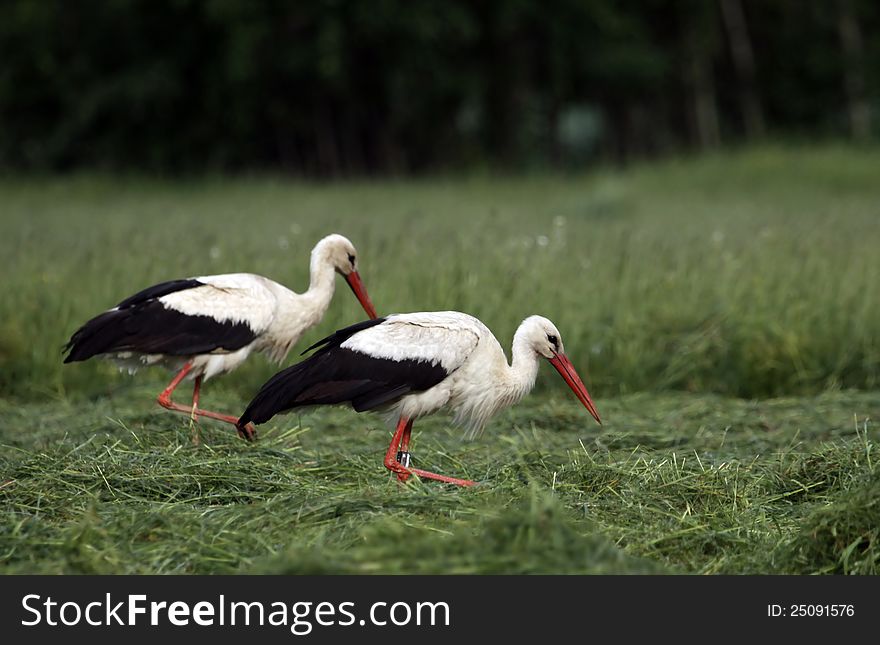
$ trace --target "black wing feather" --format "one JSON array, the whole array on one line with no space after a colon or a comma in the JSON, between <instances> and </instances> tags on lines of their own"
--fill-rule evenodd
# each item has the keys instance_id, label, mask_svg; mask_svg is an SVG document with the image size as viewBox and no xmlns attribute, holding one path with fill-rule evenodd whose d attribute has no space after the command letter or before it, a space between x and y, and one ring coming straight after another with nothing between
<instances>
[{"instance_id":1,"label":"black wing feather","mask_svg":"<svg viewBox=\"0 0 880 645\"><path fill-rule=\"evenodd\" d=\"M409 393L427 390L446 378L449 374L441 365L425 361L411 360L398 361L375 357L339 346L348 338L357 332L382 322L371 320L340 330L317 344L324 346L309 358L278 373L263 385L238 421L242 426L250 422L264 423L280 412L303 406L326 404L350 403L357 412L371 410L392 402Z\"/></svg>"},{"instance_id":2,"label":"black wing feather","mask_svg":"<svg viewBox=\"0 0 880 645\"><path fill-rule=\"evenodd\" d=\"M304 355L314 349L324 346L328 348L337 347L354 334L369 328L380 324L386 321L387 317L366 320L336 331L332 334L318 341L303 351L300 355Z\"/></svg>"},{"instance_id":3,"label":"black wing feather","mask_svg":"<svg viewBox=\"0 0 880 645\"><path fill-rule=\"evenodd\" d=\"M220 350L234 351L252 342L257 336L245 322L219 321L209 316L188 315L165 307L157 298L167 294L203 285L195 280L179 280L152 286L121 302L117 308L104 312L86 323L73 334L63 350L69 354L64 358L65 363L85 360L99 354L129 351L144 354L162 354L174 356L188 356Z\"/></svg>"},{"instance_id":4,"label":"black wing feather","mask_svg":"<svg viewBox=\"0 0 880 645\"><path fill-rule=\"evenodd\" d=\"M206 284L194 279L180 279L160 283L147 288L125 299L116 306L117 309L122 309L141 304L151 300L155 300L163 296L180 291L186 290L197 287L203 286Z\"/></svg>"}]
</instances>

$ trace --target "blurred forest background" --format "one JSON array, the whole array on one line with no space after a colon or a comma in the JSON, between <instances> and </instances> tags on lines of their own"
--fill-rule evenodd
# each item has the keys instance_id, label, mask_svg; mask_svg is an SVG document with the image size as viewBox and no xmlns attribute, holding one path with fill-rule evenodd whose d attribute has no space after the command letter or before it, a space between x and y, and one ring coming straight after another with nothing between
<instances>
[{"instance_id":1,"label":"blurred forest background","mask_svg":"<svg viewBox=\"0 0 880 645\"><path fill-rule=\"evenodd\" d=\"M593 161L620 162L770 138L787 140L843 138L865 141L877 136L876 114L880 92L880 5L872 0L646 0L626 4L613 0L451 0L440 2L397 0L83 0L4 0L0 12L0 170L55 171L78 167L155 172L269 170L310 177L400 174L486 166L515 169L582 166Z\"/></svg>"}]
</instances>

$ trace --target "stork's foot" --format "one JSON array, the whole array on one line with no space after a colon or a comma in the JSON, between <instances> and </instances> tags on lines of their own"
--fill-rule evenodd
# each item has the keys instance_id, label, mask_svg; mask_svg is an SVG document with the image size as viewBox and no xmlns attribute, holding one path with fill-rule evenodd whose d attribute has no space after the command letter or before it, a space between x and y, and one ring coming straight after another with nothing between
<instances>
[{"instance_id":1,"label":"stork's foot","mask_svg":"<svg viewBox=\"0 0 880 645\"><path fill-rule=\"evenodd\" d=\"M430 472L414 468L410 468L411 473L418 475L421 478L444 482L466 487L475 486L477 482L470 480L456 478Z\"/></svg>"},{"instance_id":2,"label":"stork's foot","mask_svg":"<svg viewBox=\"0 0 880 645\"><path fill-rule=\"evenodd\" d=\"M192 362L187 362L168 386L157 398L158 404L169 410L189 414L192 425L192 445L200 445L200 439L198 422L201 417L209 418L225 422L234 425L242 438L252 442L256 437L256 432L253 425L240 426L238 417L228 415L201 409L199 405L202 376L197 376L194 381L192 406L186 406L173 402L171 397L175 389L192 369Z\"/></svg>"},{"instance_id":3,"label":"stork's foot","mask_svg":"<svg viewBox=\"0 0 880 645\"><path fill-rule=\"evenodd\" d=\"M418 475L420 478L433 480L463 486L475 486L476 482L468 480L451 477L411 467L411 453L404 451L399 451L396 456L396 460L385 460L385 467L395 473L399 482L404 483L414 474Z\"/></svg>"},{"instance_id":4,"label":"stork's foot","mask_svg":"<svg viewBox=\"0 0 880 645\"><path fill-rule=\"evenodd\" d=\"M395 473L399 482L406 482L412 474L416 474L421 478L434 480L461 486L474 486L476 482L469 480L459 479L422 470L411 467L411 455L408 450L413 420L406 417L401 417L398 422L396 430L385 456L384 463L385 467Z\"/></svg>"},{"instance_id":5,"label":"stork's foot","mask_svg":"<svg viewBox=\"0 0 880 645\"><path fill-rule=\"evenodd\" d=\"M251 442L257 439L257 435L256 430L252 423L248 423L244 425L235 424L238 433L241 438L247 441Z\"/></svg>"}]
</instances>

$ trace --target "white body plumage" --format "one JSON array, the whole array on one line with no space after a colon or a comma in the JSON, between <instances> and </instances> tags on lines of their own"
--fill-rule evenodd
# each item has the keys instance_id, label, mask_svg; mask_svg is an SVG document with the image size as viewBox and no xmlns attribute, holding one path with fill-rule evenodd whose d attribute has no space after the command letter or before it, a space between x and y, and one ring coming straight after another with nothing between
<instances>
[{"instance_id":1,"label":"white body plumage","mask_svg":"<svg viewBox=\"0 0 880 645\"><path fill-rule=\"evenodd\" d=\"M424 391L408 394L385 408L394 422L399 416L416 419L446 408L454 414L456 422L466 426L472 434L480 432L495 413L518 402L533 388L539 367L538 356L525 345L523 328L529 329L540 322L553 326L547 319L535 316L524 322L514 339L511 365L507 360L503 349L492 333L480 320L463 313L450 311L391 315L382 323L359 332L342 343L340 347L377 358L395 361L417 361L440 366L449 374L440 383Z\"/></svg>"}]
</instances>

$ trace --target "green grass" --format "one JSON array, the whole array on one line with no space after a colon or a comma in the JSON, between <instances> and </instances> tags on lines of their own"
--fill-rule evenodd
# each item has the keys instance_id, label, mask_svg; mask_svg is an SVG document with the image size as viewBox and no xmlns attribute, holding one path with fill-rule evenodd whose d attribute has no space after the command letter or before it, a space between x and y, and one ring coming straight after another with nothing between
<instances>
[{"instance_id":1,"label":"green grass","mask_svg":"<svg viewBox=\"0 0 880 645\"><path fill-rule=\"evenodd\" d=\"M880 150L768 148L583 176L443 178L430 180L304 184L269 178L213 179L179 182L97 176L0 179L0 251L5 259L0 307L0 572L255 572L878 573L880 563L876 417L880 414L880 218ZM230 271L260 272L299 290L307 283L307 253L318 238L333 230L348 235L359 248L364 279L380 312L459 308L483 318L506 347L520 319L537 312L555 321L607 424L598 429L550 369L542 370L535 394L494 420L482 437L467 443L443 416L418 423L413 448L419 466L481 481L479 488L464 490L428 482L397 486L380 465L390 434L378 418L334 408L274 419L249 446L220 424L203 423L203 445L192 447L188 420L158 409L153 400L169 376L155 369L128 378L101 360L62 367L60 348L79 323L148 284L170 278ZM236 414L275 368L255 357L237 372L206 384L204 406ZM324 321L302 340L302 347L363 315L342 285Z\"/></svg>"},{"instance_id":2,"label":"green grass","mask_svg":"<svg viewBox=\"0 0 880 645\"><path fill-rule=\"evenodd\" d=\"M456 309L481 317L507 347L519 320L537 312L556 322L576 365L586 371L597 396L669 389L749 396L812 393L838 387L872 389L880 383L880 180L880 151L771 149L585 176L331 184L301 184L268 179L168 182L99 177L0 180L0 245L5 269L0 291L0 395L35 400L47 396L94 396L126 381L109 366L92 363L71 368L60 365L59 348L80 323L148 284L183 276L235 271L261 272L299 290L307 285L307 255L315 241L330 231L343 232L358 245L365 281L380 312ZM323 324L303 338L303 346L364 315L343 285ZM227 385L246 398L272 371L253 360Z\"/></svg>"},{"instance_id":3,"label":"green grass","mask_svg":"<svg viewBox=\"0 0 880 645\"><path fill-rule=\"evenodd\" d=\"M608 423L599 431L569 397L537 396L501 416L475 442L466 442L439 417L418 424L412 446L419 465L480 480L478 488L466 489L416 481L402 487L390 478L380 463L391 434L376 418L339 409L275 419L264 427L260 441L248 446L222 425L204 423L202 446L192 447L187 419L151 407L146 388L88 406L55 402L3 408L2 456L0 560L6 572L88 573L349 572L492 573L879 573L880 563L877 447L868 418L880 416L880 394L838 393L811 399L778 399L758 403L707 395L632 395L601 402Z\"/></svg>"}]
</instances>

